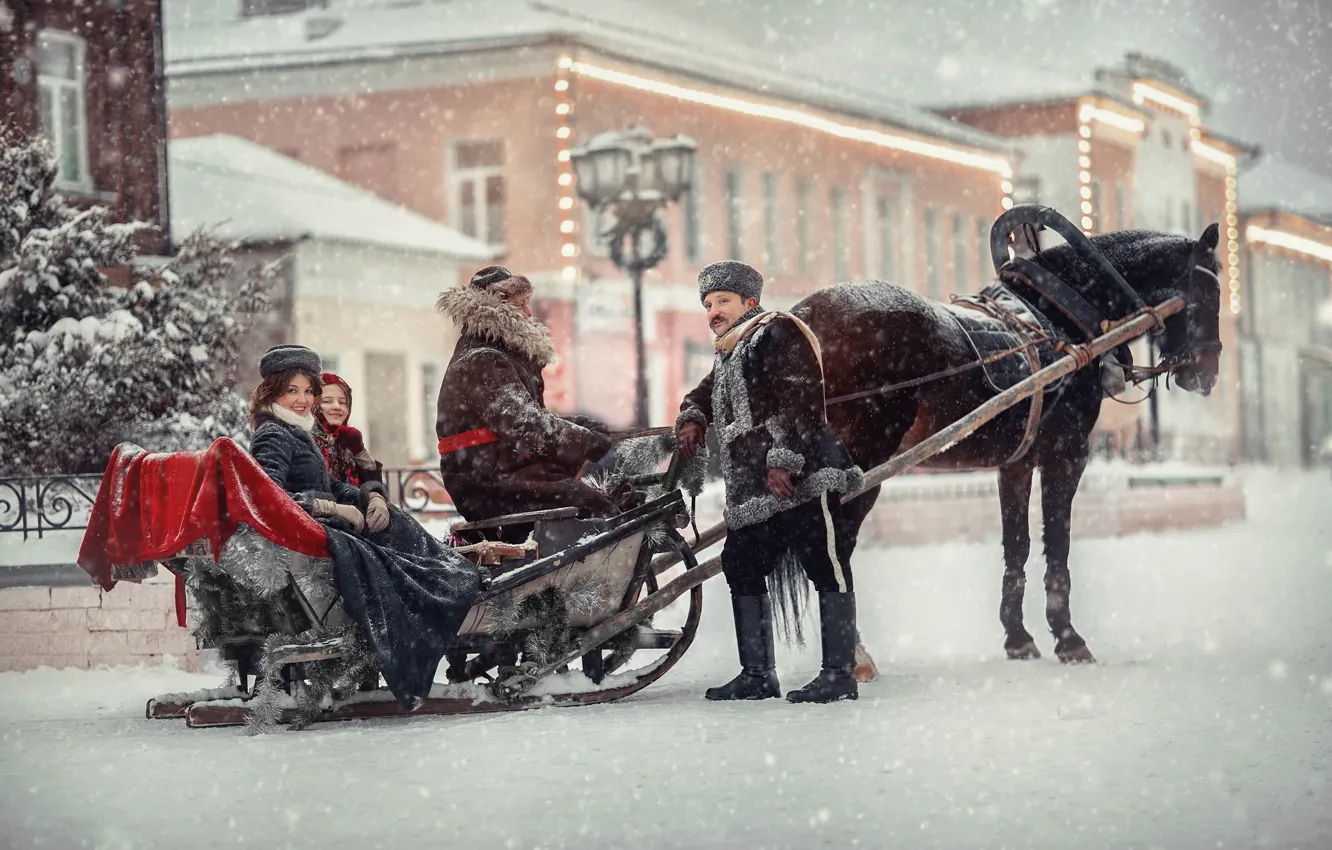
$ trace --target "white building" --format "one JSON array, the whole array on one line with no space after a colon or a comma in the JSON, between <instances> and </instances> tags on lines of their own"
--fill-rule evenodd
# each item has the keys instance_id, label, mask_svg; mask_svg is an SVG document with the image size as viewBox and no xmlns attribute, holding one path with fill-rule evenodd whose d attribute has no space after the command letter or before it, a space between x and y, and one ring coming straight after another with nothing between
<instances>
[{"instance_id":1,"label":"white building","mask_svg":"<svg viewBox=\"0 0 1332 850\"><path fill-rule=\"evenodd\" d=\"M214 135L169 142L171 226L176 239L203 227L219 238L240 241L249 260L282 262L281 282L268 317L256 323L252 355L284 340L304 344L320 352L327 370L336 372L353 387L353 424L363 431L370 451L388 467L429 462L435 457L434 416L439 384L457 338L449 324L432 307L440 291L457 284L462 273L494 257L493 249L472 238L258 144L234 136ZM252 386L254 375L241 380L245 390Z\"/></svg>"},{"instance_id":2,"label":"white building","mask_svg":"<svg viewBox=\"0 0 1332 850\"><path fill-rule=\"evenodd\" d=\"M1242 427L1245 457L1284 466L1308 465L1319 461L1322 448L1332 434L1332 180L1276 159L1268 159L1240 177L1241 225L1245 235L1244 274L1247 307L1241 326L1241 383L1245 400Z\"/></svg>"}]
</instances>

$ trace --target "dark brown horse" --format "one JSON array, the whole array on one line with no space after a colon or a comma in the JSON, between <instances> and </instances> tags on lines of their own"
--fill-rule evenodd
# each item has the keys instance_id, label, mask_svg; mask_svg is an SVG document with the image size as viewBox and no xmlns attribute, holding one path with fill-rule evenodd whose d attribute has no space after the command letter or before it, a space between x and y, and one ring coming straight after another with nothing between
<instances>
[{"instance_id":1,"label":"dark brown horse","mask_svg":"<svg viewBox=\"0 0 1332 850\"><path fill-rule=\"evenodd\" d=\"M1026 453L1014 459L1027 431L1029 403L1019 404L927 463L931 467L961 470L998 467L1005 565L1000 613L1009 658L1039 658L1035 642L1023 624L1022 605L1030 540L1028 517L1033 472L1040 470L1044 529L1046 614L1058 657L1066 663L1095 660L1071 622L1069 558L1071 505L1090 454L1090 439L1104 396L1098 363L1066 377L1061 389L1044 395L1042 418ZM1136 229L1102 235L1044 249L1028 259L1028 278L1043 268L1076 292L1106 319L1115 320L1178 295L1187 308L1167 319L1154 341L1176 387L1208 395L1217 380L1220 346L1218 337L1219 267L1215 257L1219 226L1212 224L1198 240ZM947 307L889 282L869 281L837 284L805 298L792 309L808 323L822 343L828 399L955 370L977 360L976 351ZM979 368L943 378L828 405L828 417L844 444L864 470L879 464L970 412L997 393ZM1001 268L999 282L985 291L994 295L1005 284L1046 317L1059 336L1075 343L1086 341L1086 325L1021 283L1012 273L1018 260ZM845 505L857 531L878 497L878 487ZM1013 229L1000 227L994 248L998 253Z\"/></svg>"}]
</instances>

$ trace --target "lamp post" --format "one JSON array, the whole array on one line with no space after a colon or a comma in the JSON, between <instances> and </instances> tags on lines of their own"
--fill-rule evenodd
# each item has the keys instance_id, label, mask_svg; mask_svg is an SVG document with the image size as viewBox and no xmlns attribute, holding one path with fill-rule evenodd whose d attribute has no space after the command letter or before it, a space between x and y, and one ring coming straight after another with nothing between
<instances>
[{"instance_id":1,"label":"lamp post","mask_svg":"<svg viewBox=\"0 0 1332 850\"><path fill-rule=\"evenodd\" d=\"M648 425L648 400L642 295L643 273L659 264L667 252L667 234L661 211L668 204L676 201L692 186L696 145L690 138L678 135L656 140L646 128L635 125L624 131L606 132L593 137L585 147L570 151L579 196L594 212L611 214L610 226L602 233L593 235L607 241L612 262L631 277L633 290L636 360L634 423L638 428Z\"/></svg>"}]
</instances>

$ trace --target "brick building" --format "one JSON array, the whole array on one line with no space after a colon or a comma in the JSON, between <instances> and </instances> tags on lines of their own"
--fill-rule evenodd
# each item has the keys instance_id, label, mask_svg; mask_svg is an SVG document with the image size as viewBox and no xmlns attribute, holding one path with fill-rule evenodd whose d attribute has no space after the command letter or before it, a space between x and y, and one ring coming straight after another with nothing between
<instances>
[{"instance_id":1,"label":"brick building","mask_svg":"<svg viewBox=\"0 0 1332 850\"><path fill-rule=\"evenodd\" d=\"M43 134L52 141L57 155L59 188L73 203L106 205L119 220L138 220L159 225L156 232L145 234L140 243L144 253L162 255L169 251L166 208L165 112L160 0L124 0L115 3L98 0L0 0L0 96L6 123L25 135Z\"/></svg>"},{"instance_id":2,"label":"brick building","mask_svg":"<svg viewBox=\"0 0 1332 850\"><path fill-rule=\"evenodd\" d=\"M1138 227L1197 237L1208 223L1219 222L1223 234L1218 256L1223 265L1222 372L1215 392L1208 398L1180 392L1158 393L1159 432L1165 449L1177 456L1211 460L1238 458L1240 415L1238 321L1243 312L1237 174L1257 154L1254 148L1218 134L1206 125L1207 98L1188 86L1181 71L1161 61L1129 53L1122 66L1096 70L1093 83L1082 91L1065 89L1055 97L1021 96L1010 102L952 106L941 111L962 122L1014 140L1023 155L1013 194L1017 202L1036 201L1063 211L1090 233ZM1127 407L1107 401L1099 427L1112 442L1124 445L1136 441L1153 407ZM1149 354L1141 342L1135 348L1135 359L1145 362Z\"/></svg>"},{"instance_id":3,"label":"brick building","mask_svg":"<svg viewBox=\"0 0 1332 850\"><path fill-rule=\"evenodd\" d=\"M540 317L552 328L561 360L547 371L549 404L558 409L581 409L623 424L632 414L633 341L629 283L607 260L574 188L568 152L599 132L643 123L659 135L687 134L699 145L695 190L667 214L671 251L647 279L646 328L651 420L669 422L679 398L710 364L710 338L699 309L694 279L701 265L723 258L742 258L766 271L770 306L788 305L820 285L861 277L886 277L936 297L976 289L990 274L984 238L1011 184L1010 146L992 134L884 99L849 94L838 87L781 73L766 60L663 11L636 9L632 21L614 4L461 0L442 5L311 9L297 15L219 14L168 21L170 127L173 138L224 132L249 138L450 225L502 250L503 262L536 280Z\"/></svg>"}]
</instances>

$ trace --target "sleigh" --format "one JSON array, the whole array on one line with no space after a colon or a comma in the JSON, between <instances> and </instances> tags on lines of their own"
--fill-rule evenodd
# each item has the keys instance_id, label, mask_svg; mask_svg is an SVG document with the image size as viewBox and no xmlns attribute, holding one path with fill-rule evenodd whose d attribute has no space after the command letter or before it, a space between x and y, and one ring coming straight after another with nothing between
<instances>
[{"instance_id":1,"label":"sleigh","mask_svg":"<svg viewBox=\"0 0 1332 850\"><path fill-rule=\"evenodd\" d=\"M322 721L506 711L607 702L638 692L670 671L691 645L702 613L702 587L696 584L681 605L670 606L681 594L664 595L657 576L679 562L689 571L698 564L679 530L690 522L682 492L672 486L677 466L638 481L657 484L664 493L612 518L579 519L575 508L559 508L457 524L450 529L455 551L473 561L481 575L481 594L464 619L440 669L446 676L416 705L404 706L384 687L342 604L327 552L320 549L317 526L238 447L223 438L206 452L151 455L122 446L112 457L79 561L108 591L120 580L138 581L162 567L176 576L179 606L188 586L194 597L196 642L215 651L234 671L226 687L150 698L145 711L149 719L184 719L191 728L242 725L303 725ZM140 502L134 534L97 516ZM669 607L674 629L650 624L651 617ZM248 612L224 621L213 615L223 610ZM144 510L143 504L163 502L162 490L170 491L161 510Z\"/></svg>"}]
</instances>

